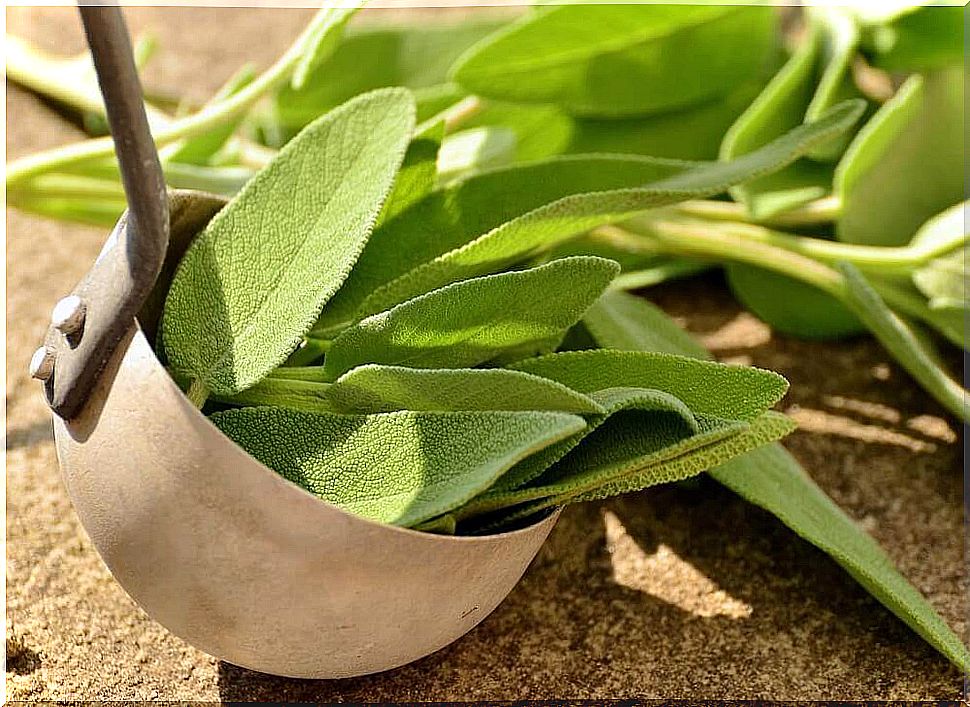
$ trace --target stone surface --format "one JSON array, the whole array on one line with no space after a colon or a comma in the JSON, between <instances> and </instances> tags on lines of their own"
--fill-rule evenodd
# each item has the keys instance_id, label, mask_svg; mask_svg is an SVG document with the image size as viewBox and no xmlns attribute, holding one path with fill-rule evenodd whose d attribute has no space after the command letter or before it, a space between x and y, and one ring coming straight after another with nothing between
<instances>
[{"instance_id":1,"label":"stone surface","mask_svg":"<svg viewBox=\"0 0 970 707\"><path fill-rule=\"evenodd\" d=\"M7 693L10 700L407 700L648 697L811 699L956 699L962 693L959 674L824 556L767 515L708 480L569 509L519 587L491 617L460 642L416 664L382 675L345 681L319 682L278 679L224 664L193 649L147 617L115 583L80 528L60 479L41 389L27 374L27 362L42 338L54 303L70 289L95 256L107 231L57 223L7 211ZM902 570L963 636L966 626L960 430L872 341L862 337L838 345L801 342L773 334L738 308L718 277L706 277L651 291L650 296L696 333L723 359L777 369L793 382L783 407L803 425L786 443L826 491L883 544ZM135 33L151 28L162 46L148 73L147 84L160 91L185 91L201 101L246 59L265 65L300 27L306 11L135 8L128 12ZM7 159L80 138L80 133L38 99L14 87L7 87ZM69 8L7 8L8 31L25 35L52 51L80 50L83 46L75 12Z\"/></svg>"}]
</instances>

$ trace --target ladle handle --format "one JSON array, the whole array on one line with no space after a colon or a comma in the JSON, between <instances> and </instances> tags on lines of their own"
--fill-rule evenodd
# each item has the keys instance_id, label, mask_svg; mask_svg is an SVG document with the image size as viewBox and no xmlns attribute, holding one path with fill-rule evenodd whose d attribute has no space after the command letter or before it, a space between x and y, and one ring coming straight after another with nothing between
<instances>
[{"instance_id":1,"label":"ladle handle","mask_svg":"<svg viewBox=\"0 0 970 707\"><path fill-rule=\"evenodd\" d=\"M150 130L128 31L120 8L87 0L78 0L87 3L79 8L104 100L129 209L111 233L94 265L71 294L56 306L44 348L35 355L31 373L44 380L48 402L53 411L64 419L78 415L117 347L124 338L155 283L163 263L169 239L169 209L163 174Z\"/></svg>"}]
</instances>

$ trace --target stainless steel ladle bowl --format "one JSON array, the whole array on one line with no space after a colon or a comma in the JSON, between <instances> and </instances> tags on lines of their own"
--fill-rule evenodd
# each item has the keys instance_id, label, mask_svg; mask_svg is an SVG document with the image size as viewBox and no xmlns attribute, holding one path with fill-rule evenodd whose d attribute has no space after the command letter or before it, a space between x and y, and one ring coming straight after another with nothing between
<instances>
[{"instance_id":1,"label":"stainless steel ladle bowl","mask_svg":"<svg viewBox=\"0 0 970 707\"><path fill-rule=\"evenodd\" d=\"M195 408L167 374L152 345L160 311L174 267L187 245L224 202L220 198L195 192L164 193L120 10L109 7L86 7L82 12L106 101L130 205L89 274L57 310L44 347L35 356L32 373L45 381L62 475L81 522L116 579L146 612L174 633L208 653L241 666L280 675L309 678L341 678L382 671L419 659L458 639L488 615L515 586L557 520L555 513L522 530L482 537L445 537L374 523L319 500L253 459L226 437ZM119 89L126 98L112 102Z\"/></svg>"}]
</instances>

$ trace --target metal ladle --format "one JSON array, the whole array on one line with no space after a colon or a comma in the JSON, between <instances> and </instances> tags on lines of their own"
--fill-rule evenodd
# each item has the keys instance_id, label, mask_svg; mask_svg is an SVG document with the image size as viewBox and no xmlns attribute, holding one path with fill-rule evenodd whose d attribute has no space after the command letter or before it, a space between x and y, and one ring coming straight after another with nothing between
<instances>
[{"instance_id":1,"label":"metal ladle","mask_svg":"<svg viewBox=\"0 0 970 707\"><path fill-rule=\"evenodd\" d=\"M167 191L150 132L124 19L118 7L88 6L80 9L101 87L129 205L89 273L55 309L45 343L32 360L31 373L45 382L62 476L82 524L115 578L145 611L172 632L206 652L241 666L280 675L309 678L341 678L383 671L417 660L455 641L487 616L511 591L555 524L558 513L520 530L483 537L447 537L393 527L366 520L316 498L252 458L214 427L177 387L153 351L153 338L174 268L192 240L225 201L201 192Z\"/></svg>"}]
</instances>

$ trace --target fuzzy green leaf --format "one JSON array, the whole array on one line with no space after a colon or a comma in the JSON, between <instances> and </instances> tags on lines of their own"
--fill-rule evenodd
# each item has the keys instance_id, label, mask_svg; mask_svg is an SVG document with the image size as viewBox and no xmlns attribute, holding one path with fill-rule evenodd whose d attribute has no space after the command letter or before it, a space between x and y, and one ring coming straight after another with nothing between
<instances>
[{"instance_id":1,"label":"fuzzy green leaf","mask_svg":"<svg viewBox=\"0 0 970 707\"><path fill-rule=\"evenodd\" d=\"M612 261L591 257L564 258L530 270L505 273L456 283L403 303L388 311L367 318L340 333L325 357L325 373L333 380L358 365L369 363L400 364L421 368L468 367L484 362L506 349L544 340L563 333L576 322L608 285L620 268Z\"/></svg>"},{"instance_id":2,"label":"fuzzy green leaf","mask_svg":"<svg viewBox=\"0 0 970 707\"><path fill-rule=\"evenodd\" d=\"M935 70L963 62L965 54L964 43L964 19L965 7L926 7L912 10L887 23L879 23L867 28L864 41L874 65L885 70L894 72Z\"/></svg>"},{"instance_id":3,"label":"fuzzy green leaf","mask_svg":"<svg viewBox=\"0 0 970 707\"><path fill-rule=\"evenodd\" d=\"M574 390L585 393L616 387L649 388L664 391L684 402L692 412L729 419L752 420L775 404L786 392L788 385L784 378L773 372L751 367L720 364L666 353L597 349L588 351L564 352L527 360L515 364L512 368L556 381Z\"/></svg>"},{"instance_id":4,"label":"fuzzy green leaf","mask_svg":"<svg viewBox=\"0 0 970 707\"><path fill-rule=\"evenodd\" d=\"M746 499L770 512L799 535L831 556L876 598L964 671L970 671L970 654L926 600L893 566L891 561L873 540L846 515L815 483L792 456L780 444L772 444L752 451L709 470L714 478ZM628 303L622 307L592 307L584 321L601 346L628 348L659 338L665 340L664 351L679 348L684 355L700 358L710 358L710 354L656 307L642 300L640 324L632 317L634 296L620 292L608 292L603 299L624 300ZM623 319L611 319L611 313L617 310L627 313Z\"/></svg>"},{"instance_id":5,"label":"fuzzy green leaf","mask_svg":"<svg viewBox=\"0 0 970 707\"><path fill-rule=\"evenodd\" d=\"M342 376L330 387L328 399L344 410L365 413L394 411L399 409L438 411L510 410L541 410L591 414L604 412L595 400L553 381L517 371L497 369L416 369L393 366L365 365L353 369Z\"/></svg>"},{"instance_id":6,"label":"fuzzy green leaf","mask_svg":"<svg viewBox=\"0 0 970 707\"><path fill-rule=\"evenodd\" d=\"M836 232L841 241L874 245L898 246L907 244L922 224L931 217L964 198L963 123L963 67L909 78L892 99L885 103L854 139L835 171L835 192L842 204Z\"/></svg>"},{"instance_id":7,"label":"fuzzy green leaf","mask_svg":"<svg viewBox=\"0 0 970 707\"><path fill-rule=\"evenodd\" d=\"M584 427L582 417L553 412L400 412L365 416L302 412L271 407L253 407L214 413L210 419L226 434L259 461L324 500L369 519L407 527L452 510L490 486L498 476L518 460Z\"/></svg>"},{"instance_id":8,"label":"fuzzy green leaf","mask_svg":"<svg viewBox=\"0 0 970 707\"><path fill-rule=\"evenodd\" d=\"M735 184L784 166L815 145L824 143L825 139L841 132L857 119L861 104L848 102L814 124L802 126L770 143L731 162L699 165L641 187L570 195L552 202L511 220L477 238L422 265L371 293L361 306L361 314L370 314L451 282L499 270L594 227L623 220L644 211L692 198L699 198L720 193Z\"/></svg>"},{"instance_id":9,"label":"fuzzy green leaf","mask_svg":"<svg viewBox=\"0 0 970 707\"><path fill-rule=\"evenodd\" d=\"M551 466L583 442L585 438L602 426L611 424L611 419L616 415L637 413L647 427L657 415L671 421L670 428L679 430L681 438L698 431L698 424L693 413L681 400L663 391L643 388L617 387L591 392L588 397L596 402L602 409L599 413L586 415L588 426L578 433L550 446L520 462L503 475L483 498L483 504L488 505L492 496L521 488L543 473Z\"/></svg>"},{"instance_id":10,"label":"fuzzy green leaf","mask_svg":"<svg viewBox=\"0 0 970 707\"><path fill-rule=\"evenodd\" d=\"M459 60L451 75L470 92L490 98L520 102L558 104L574 114L616 117L660 113L709 100L725 94L769 63L776 49L775 14L772 8L707 6L570 4L542 8L479 43Z\"/></svg>"},{"instance_id":11,"label":"fuzzy green leaf","mask_svg":"<svg viewBox=\"0 0 970 707\"><path fill-rule=\"evenodd\" d=\"M203 383L212 392L231 395L253 385L284 360L310 328L326 302L341 285L361 251L391 186L413 129L414 107L410 93L401 89L387 89L360 96L308 126L215 217L187 251L180 264L167 298L161 331L172 368Z\"/></svg>"}]
</instances>

